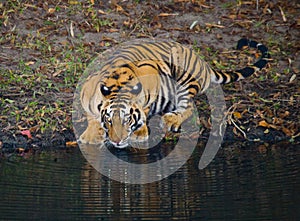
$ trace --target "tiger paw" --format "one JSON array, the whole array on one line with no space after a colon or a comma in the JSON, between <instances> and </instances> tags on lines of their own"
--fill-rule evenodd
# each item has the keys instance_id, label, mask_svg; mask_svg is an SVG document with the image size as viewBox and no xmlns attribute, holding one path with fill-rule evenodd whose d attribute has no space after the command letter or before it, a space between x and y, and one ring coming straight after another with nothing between
<instances>
[{"instance_id":1,"label":"tiger paw","mask_svg":"<svg viewBox=\"0 0 300 221\"><path fill-rule=\"evenodd\" d=\"M104 132L103 129L93 130L92 128L88 127L79 138L79 140L81 143L88 144L103 144L105 140L103 134L104 136Z\"/></svg>"},{"instance_id":2,"label":"tiger paw","mask_svg":"<svg viewBox=\"0 0 300 221\"><path fill-rule=\"evenodd\" d=\"M147 141L149 136L148 135L148 129L146 124L145 123L142 127L137 130L133 132L130 138L131 141L134 142L142 142Z\"/></svg>"},{"instance_id":3,"label":"tiger paw","mask_svg":"<svg viewBox=\"0 0 300 221\"><path fill-rule=\"evenodd\" d=\"M162 126L168 130L169 131L175 132L179 132L179 129L182 123L182 118L181 114L173 112L171 113L167 113L162 116Z\"/></svg>"}]
</instances>

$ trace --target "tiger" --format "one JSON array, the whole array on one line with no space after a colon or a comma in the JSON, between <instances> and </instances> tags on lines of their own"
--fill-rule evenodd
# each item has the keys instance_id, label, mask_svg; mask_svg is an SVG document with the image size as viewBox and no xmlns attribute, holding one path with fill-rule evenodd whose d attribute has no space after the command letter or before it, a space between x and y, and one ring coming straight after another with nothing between
<instances>
[{"instance_id":1,"label":"tiger","mask_svg":"<svg viewBox=\"0 0 300 221\"><path fill-rule=\"evenodd\" d=\"M237 44L238 50L248 47L257 49L261 54L260 58L253 64L234 71L219 71L214 69L199 56L192 48L173 41L156 41L148 40L132 42L113 51L100 68L90 75L84 83L80 93L81 105L86 113L87 127L79 138L79 142L89 144L109 143L118 148L128 147L132 141L142 142L148 140L149 134L147 123L152 116L159 114L164 128L172 132L179 132L181 124L192 115L192 100L198 94L202 94L208 88L211 83L226 84L249 77L266 66L270 58L268 48L263 44L242 37Z\"/></svg>"}]
</instances>

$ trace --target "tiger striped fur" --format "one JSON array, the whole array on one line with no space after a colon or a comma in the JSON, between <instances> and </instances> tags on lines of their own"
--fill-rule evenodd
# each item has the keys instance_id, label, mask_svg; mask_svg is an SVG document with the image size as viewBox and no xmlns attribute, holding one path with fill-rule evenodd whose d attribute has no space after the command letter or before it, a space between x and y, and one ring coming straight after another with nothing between
<instances>
[{"instance_id":1,"label":"tiger striped fur","mask_svg":"<svg viewBox=\"0 0 300 221\"><path fill-rule=\"evenodd\" d=\"M245 78L253 74L264 67L267 63L270 56L266 46L244 38L238 41L237 49L241 49L246 46L258 49L262 54L259 60L252 65L236 71L217 71L213 69L204 61L191 49L175 42L163 41L151 41L133 42L114 51L104 64L101 69L95 73L91 74L84 84L81 93L81 102L83 107L87 114L88 125L84 133L81 135L79 140L84 143L96 144L108 141L115 146L121 148L126 147L132 141L144 141L148 139L147 119L156 114L161 114L164 127L171 131L177 132L182 124L192 113L192 100L196 95L205 91L212 82L224 84L240 80Z\"/></svg>"}]
</instances>

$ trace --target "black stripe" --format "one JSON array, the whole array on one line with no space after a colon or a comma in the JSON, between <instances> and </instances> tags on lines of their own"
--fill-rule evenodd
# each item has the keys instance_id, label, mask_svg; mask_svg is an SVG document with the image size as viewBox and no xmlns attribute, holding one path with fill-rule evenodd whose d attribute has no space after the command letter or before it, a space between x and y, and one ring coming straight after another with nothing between
<instances>
[{"instance_id":1,"label":"black stripe","mask_svg":"<svg viewBox=\"0 0 300 221\"><path fill-rule=\"evenodd\" d=\"M239 80L239 76L236 72L241 73L244 78L248 77L255 73L255 69L254 67L261 69L267 65L268 61L269 57L270 59L270 55L266 46L255 41L244 38L243 38L238 41L237 45L237 49L240 50L245 46L247 46L251 48L255 48L261 52L261 56L259 60L255 62L252 66L248 66L236 71L229 72L225 72L231 77L230 82L236 81ZM215 72L214 70L217 81L222 75L223 79L222 83L226 83L227 82L227 78L225 74Z\"/></svg>"},{"instance_id":2,"label":"black stripe","mask_svg":"<svg viewBox=\"0 0 300 221\"><path fill-rule=\"evenodd\" d=\"M138 68L145 66L149 66L156 70L157 70L157 66L156 68L154 65L147 63L142 63L144 64L140 64L136 67L140 67Z\"/></svg>"},{"instance_id":3,"label":"black stripe","mask_svg":"<svg viewBox=\"0 0 300 221\"><path fill-rule=\"evenodd\" d=\"M266 66L267 62L267 60L263 59L262 59L258 60L258 61L254 63L254 67L255 66L261 69Z\"/></svg>"},{"instance_id":4,"label":"black stripe","mask_svg":"<svg viewBox=\"0 0 300 221\"><path fill-rule=\"evenodd\" d=\"M246 67L244 68L236 71L242 74L245 78L250 76L255 72L254 68L250 67Z\"/></svg>"},{"instance_id":5,"label":"black stripe","mask_svg":"<svg viewBox=\"0 0 300 221\"><path fill-rule=\"evenodd\" d=\"M168 42L162 42L164 43L157 42L159 43L154 43L153 46L156 46L154 47L158 48L158 52L159 50L163 53L159 53L163 55L168 55L170 53L169 50L171 46L172 45L165 44ZM165 48L162 46L165 46L165 45L169 48Z\"/></svg>"},{"instance_id":6,"label":"black stripe","mask_svg":"<svg viewBox=\"0 0 300 221\"><path fill-rule=\"evenodd\" d=\"M199 87L198 85L190 84L187 89L191 89L192 88L196 90L196 93L194 95L198 93L200 88ZM190 92L189 91L189 93L190 93Z\"/></svg>"},{"instance_id":7,"label":"black stripe","mask_svg":"<svg viewBox=\"0 0 300 221\"><path fill-rule=\"evenodd\" d=\"M184 65L184 70L188 71L188 69L190 65L192 58L192 54L193 54L191 50L190 49L186 52L187 51L183 49L184 53L185 51L186 53L185 52L183 56L184 58L184 62L185 60Z\"/></svg>"},{"instance_id":8,"label":"black stripe","mask_svg":"<svg viewBox=\"0 0 300 221\"><path fill-rule=\"evenodd\" d=\"M186 71L183 71L179 78L178 77L177 82L179 82L185 77L189 78L188 77L188 75ZM185 80L184 79L184 81L185 81Z\"/></svg>"},{"instance_id":9,"label":"black stripe","mask_svg":"<svg viewBox=\"0 0 300 221\"><path fill-rule=\"evenodd\" d=\"M126 105L123 103L115 103L117 104L113 104L112 103L111 108L117 108L126 109Z\"/></svg>"},{"instance_id":10,"label":"black stripe","mask_svg":"<svg viewBox=\"0 0 300 221\"><path fill-rule=\"evenodd\" d=\"M182 86L184 86L188 81L189 83L192 77L191 74L186 72L185 75L187 75L186 79L182 82L181 83Z\"/></svg>"},{"instance_id":11,"label":"black stripe","mask_svg":"<svg viewBox=\"0 0 300 221\"><path fill-rule=\"evenodd\" d=\"M130 58L130 61L134 62L139 61L143 59L142 55L140 55L136 53L131 50L129 51L127 51L125 52L127 57L129 57L126 59Z\"/></svg>"},{"instance_id":12,"label":"black stripe","mask_svg":"<svg viewBox=\"0 0 300 221\"><path fill-rule=\"evenodd\" d=\"M153 59L154 58L158 60L159 60L159 56L158 58L157 55L159 53L152 52L152 51L149 47L148 45L140 44L139 47L144 50L143 52L145 53L142 53L145 58L149 59ZM149 56L145 57L146 52L147 53L148 53L154 57L152 58L151 57L149 58L147 57ZM138 48L135 49L140 51L140 49Z\"/></svg>"}]
</instances>

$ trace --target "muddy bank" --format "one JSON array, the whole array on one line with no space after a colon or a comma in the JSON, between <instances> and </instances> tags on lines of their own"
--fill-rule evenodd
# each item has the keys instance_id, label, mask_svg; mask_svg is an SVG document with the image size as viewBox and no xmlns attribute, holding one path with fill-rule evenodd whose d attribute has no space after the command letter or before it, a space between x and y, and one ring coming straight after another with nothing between
<instances>
[{"instance_id":1,"label":"muddy bank","mask_svg":"<svg viewBox=\"0 0 300 221\"><path fill-rule=\"evenodd\" d=\"M72 130L66 130L61 133L50 133L44 134L43 138L36 138L28 139L28 137L20 134L9 134L0 132L1 141L0 146L0 156L4 157L8 155L13 153L21 155L26 154L34 154L34 153L46 150L66 150L75 148L79 148L76 142L75 136ZM247 134L247 139L241 136L238 136L233 132L234 128L233 126L228 126L226 130L222 145L224 147L232 145L230 144L240 143L241 149L244 146L251 146L256 147L262 144L267 145L278 143L282 143L286 146L287 145L300 145L300 138L298 137L294 139L289 138L282 132L275 130L270 130L267 134L265 128L257 128L252 132ZM202 149L207 141L209 136L209 131L203 131L198 140L199 144L198 148Z\"/></svg>"}]
</instances>

